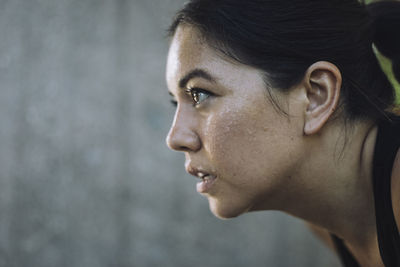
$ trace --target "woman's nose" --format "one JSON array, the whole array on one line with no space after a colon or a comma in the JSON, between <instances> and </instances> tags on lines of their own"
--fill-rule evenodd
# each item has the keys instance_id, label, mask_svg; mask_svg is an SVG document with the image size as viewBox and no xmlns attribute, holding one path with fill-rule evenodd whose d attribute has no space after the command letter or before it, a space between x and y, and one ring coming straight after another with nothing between
<instances>
[{"instance_id":1,"label":"woman's nose","mask_svg":"<svg viewBox=\"0 0 400 267\"><path fill-rule=\"evenodd\" d=\"M169 132L166 138L166 142L169 148L173 150L185 152L195 151L199 150L201 146L201 142L195 130L195 125L192 119L186 117L180 116L179 111L175 115L174 120L171 127Z\"/></svg>"}]
</instances>

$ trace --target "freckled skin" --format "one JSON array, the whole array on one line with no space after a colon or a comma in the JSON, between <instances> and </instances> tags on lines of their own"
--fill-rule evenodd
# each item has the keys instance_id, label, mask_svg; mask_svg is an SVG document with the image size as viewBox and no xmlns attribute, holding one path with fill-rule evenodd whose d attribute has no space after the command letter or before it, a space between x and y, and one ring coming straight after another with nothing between
<instances>
[{"instance_id":1,"label":"freckled skin","mask_svg":"<svg viewBox=\"0 0 400 267\"><path fill-rule=\"evenodd\" d=\"M309 67L301 82L284 95L273 89L272 90L290 116L286 117L276 111L266 96L266 87L258 70L224 58L207 45L196 30L190 26L180 25L172 40L168 56L166 77L169 89L178 104L173 123L167 138L169 148L185 153L186 167L191 166L210 172L217 177L211 189L204 195L208 198L211 211L220 218L231 218L251 210L281 210L309 222L313 227L318 226L322 235L326 236L329 242L331 233L341 237L361 266L382 266L377 239L372 178L372 167L374 146L378 129L375 121L363 120L353 122L345 140L343 118L329 120L340 98L341 75L337 67L328 62L316 62ZM216 79L214 83L199 77L191 79L187 84L187 88L198 87L213 93L197 107L188 93L178 86L180 79L194 69L204 69ZM400 182L400 160L397 159L393 173L392 188L395 214L400 214L399 194ZM337 152L342 144L345 144L339 158Z\"/></svg>"},{"instance_id":2,"label":"freckled skin","mask_svg":"<svg viewBox=\"0 0 400 267\"><path fill-rule=\"evenodd\" d=\"M295 177L296 167L303 151L302 142L296 142L302 132L302 123L297 120L290 120L277 112L266 97L266 86L259 71L253 68L228 61L220 56L203 42L195 28L180 26L172 40L167 63L167 80L168 86L178 103L174 122L167 138L168 145L173 149L185 152L187 164L203 168L216 174L217 179L212 189L207 194L211 210L217 216L223 218L235 217L247 211L263 208L278 209L284 200L283 192L287 192L290 185L288 179ZM178 86L179 79L194 68L206 69L218 81L214 84L201 78L195 78L189 81L189 86L203 88L217 94L208 98L198 107L194 107L192 99L186 96ZM298 108L294 105L291 109Z\"/></svg>"}]
</instances>

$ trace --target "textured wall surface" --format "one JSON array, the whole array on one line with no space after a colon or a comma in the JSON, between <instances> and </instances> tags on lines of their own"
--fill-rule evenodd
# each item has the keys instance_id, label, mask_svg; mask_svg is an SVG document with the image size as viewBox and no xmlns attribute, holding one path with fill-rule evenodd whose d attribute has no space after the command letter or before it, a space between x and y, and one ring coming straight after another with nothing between
<instances>
[{"instance_id":1,"label":"textured wall surface","mask_svg":"<svg viewBox=\"0 0 400 267\"><path fill-rule=\"evenodd\" d=\"M218 220L209 212L207 201L195 192L195 181L184 172L182 156L167 149L163 141L173 115L164 80L164 69L168 43L163 37L164 31L174 12L184 1L176 0L0 0L0 124L0 265L9 267L34 266L42 267L171 266L338 266L335 257L310 234L299 220L277 212L265 212L249 214L229 221Z\"/></svg>"}]
</instances>

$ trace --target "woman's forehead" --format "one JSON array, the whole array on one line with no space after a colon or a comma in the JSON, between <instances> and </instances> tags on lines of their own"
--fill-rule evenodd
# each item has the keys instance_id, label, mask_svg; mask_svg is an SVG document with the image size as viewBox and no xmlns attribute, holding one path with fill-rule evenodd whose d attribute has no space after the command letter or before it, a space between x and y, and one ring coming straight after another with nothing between
<instances>
[{"instance_id":1,"label":"woman's forehead","mask_svg":"<svg viewBox=\"0 0 400 267\"><path fill-rule=\"evenodd\" d=\"M205 43L206 42L201 41L201 36L199 32L195 28L187 26L181 26L177 28L177 29L170 46L168 56L168 63L178 64L181 63L190 64L188 63L196 64L199 59L202 55L204 50L208 50L209 49Z\"/></svg>"},{"instance_id":2,"label":"woman's forehead","mask_svg":"<svg viewBox=\"0 0 400 267\"><path fill-rule=\"evenodd\" d=\"M221 67L221 60L213 49L210 48L202 39L199 31L192 27L186 26L179 26L171 42L168 54L167 62L166 75L167 83L175 82L188 73L196 69L203 69L210 73L216 66ZM168 84L170 88L177 85Z\"/></svg>"},{"instance_id":3,"label":"woman's forehead","mask_svg":"<svg viewBox=\"0 0 400 267\"><path fill-rule=\"evenodd\" d=\"M246 77L246 72L257 70L254 68L237 62L219 53L205 41L205 39L201 33L195 27L187 26L179 26L173 38L169 49L166 74L167 81L175 81L179 79L184 75L195 69L203 69L216 76L220 75L224 76L239 72Z\"/></svg>"}]
</instances>

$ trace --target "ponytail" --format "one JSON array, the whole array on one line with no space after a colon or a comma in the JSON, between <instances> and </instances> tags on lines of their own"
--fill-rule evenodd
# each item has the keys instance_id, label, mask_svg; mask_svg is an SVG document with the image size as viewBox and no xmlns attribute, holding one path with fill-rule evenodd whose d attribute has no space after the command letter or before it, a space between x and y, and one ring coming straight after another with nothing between
<instances>
[{"instance_id":1,"label":"ponytail","mask_svg":"<svg viewBox=\"0 0 400 267\"><path fill-rule=\"evenodd\" d=\"M373 42L376 47L380 53L388 58L392 61L392 70L396 80L400 82L400 2L396 1L382 1L367 5L367 9L370 14L372 18L372 22L374 29L374 33Z\"/></svg>"}]
</instances>

